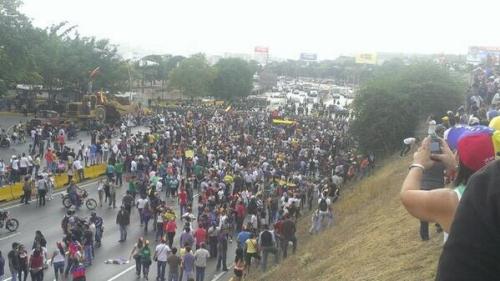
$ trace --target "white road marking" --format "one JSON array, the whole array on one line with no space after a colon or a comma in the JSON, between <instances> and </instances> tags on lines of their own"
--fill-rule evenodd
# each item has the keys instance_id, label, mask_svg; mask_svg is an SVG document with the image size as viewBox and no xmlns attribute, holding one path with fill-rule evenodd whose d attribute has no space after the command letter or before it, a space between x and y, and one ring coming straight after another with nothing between
<instances>
[{"instance_id":1,"label":"white road marking","mask_svg":"<svg viewBox=\"0 0 500 281\"><path fill-rule=\"evenodd\" d=\"M10 235L0 238L0 241L11 238L12 237L16 236L21 234L21 232L16 232L18 233L14 233Z\"/></svg>"},{"instance_id":2,"label":"white road marking","mask_svg":"<svg viewBox=\"0 0 500 281\"><path fill-rule=\"evenodd\" d=\"M116 280L123 275L130 271L136 267L134 264L133 266L131 266L125 270L116 275L106 281L112 281Z\"/></svg>"},{"instance_id":3,"label":"white road marking","mask_svg":"<svg viewBox=\"0 0 500 281\"><path fill-rule=\"evenodd\" d=\"M232 265L228 267L228 271L223 271L216 275L215 275L211 281L215 281L219 280L222 276L230 271L233 267L233 265Z\"/></svg>"},{"instance_id":4,"label":"white road marking","mask_svg":"<svg viewBox=\"0 0 500 281\"><path fill-rule=\"evenodd\" d=\"M19 203L14 205L2 208L0 207L3 210L7 210L15 208L21 206L26 205L23 203ZM96 183L98 181L91 181L93 182L86 183L80 186L80 187L84 187L89 186ZM56 196L65 192L65 190L62 190L52 194L53 195L53 199L54 201ZM34 201L33 199L32 202Z\"/></svg>"}]
</instances>

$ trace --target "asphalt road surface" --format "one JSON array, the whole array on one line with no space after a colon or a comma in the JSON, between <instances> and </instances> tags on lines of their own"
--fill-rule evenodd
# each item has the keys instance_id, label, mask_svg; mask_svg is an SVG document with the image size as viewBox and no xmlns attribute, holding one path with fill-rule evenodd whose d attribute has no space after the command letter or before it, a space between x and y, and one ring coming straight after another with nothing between
<instances>
[{"instance_id":1,"label":"asphalt road surface","mask_svg":"<svg viewBox=\"0 0 500 281\"><path fill-rule=\"evenodd\" d=\"M126 243L119 243L119 229L115 221L121 199L126 190L125 184L117 193L117 208L113 209L105 205L96 209L97 214L103 218L105 229L101 248L95 248L95 259L92 266L87 269L87 280L137 280L135 273L135 264L133 260L127 264L121 265L105 264L104 261L109 259L124 258L128 259L131 251L138 237L142 236L150 241L153 250L156 244L151 220L149 230L146 234L140 224L137 210L133 210L131 216L131 223L128 229L128 235ZM56 249L56 242L62 240L62 231L60 225L62 219L66 211L62 205L62 201L59 194L55 194L53 200L47 202L46 207L36 207L36 203L32 201L30 205L22 205L18 203L0 206L0 209L6 209L10 211L11 215L20 221L18 232L10 233L5 230L0 231L0 248L3 253L7 254L13 242L20 242L31 250L36 230L41 230L47 239L49 256ZM205 280L223 280L231 274L231 270L227 273L215 271L216 258L211 258L207 266ZM89 191L90 197L97 199L96 181L81 185ZM227 262L229 267L232 263L237 242L233 241L229 246ZM154 261L150 268L149 280L155 280L157 267ZM82 217L90 217L90 211L83 207L76 213ZM55 280L52 268L45 271L45 280ZM177 202L167 201L169 206L173 206L179 219L179 208ZM175 238L174 246L179 248L179 232ZM177 224L182 228L183 223L178 219ZM193 210L197 210L195 201ZM8 272L8 266L6 266L6 272ZM164 198L164 192L161 197ZM9 272L6 276L10 276Z\"/></svg>"}]
</instances>

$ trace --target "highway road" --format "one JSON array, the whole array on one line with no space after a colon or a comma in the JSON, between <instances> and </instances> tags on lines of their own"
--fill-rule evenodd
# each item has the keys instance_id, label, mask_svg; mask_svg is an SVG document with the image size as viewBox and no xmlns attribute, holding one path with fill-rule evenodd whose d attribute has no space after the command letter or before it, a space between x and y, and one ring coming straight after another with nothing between
<instances>
[{"instance_id":1,"label":"highway road","mask_svg":"<svg viewBox=\"0 0 500 281\"><path fill-rule=\"evenodd\" d=\"M122 265L104 264L105 259L128 258L137 238L142 236L150 241L152 248L156 245L152 226L147 234L140 225L138 214L136 210L132 210L131 223L128 229L128 235L126 243L119 243L119 229L115 222L118 208L114 209L105 205L96 209L97 214L103 218L105 229L101 248L96 248L95 252L96 256L92 266L87 269L87 280L136 280L134 262ZM20 242L30 249L34 239L35 231L40 229L48 242L48 250L50 254L56 249L56 242L62 239L61 221L66 211L62 205L61 196L57 194L45 207L39 207L33 202L29 205L22 205L17 202L1 206L0 209L6 209L10 211L11 215L20 220L20 226L17 232L9 233L4 229L0 234L0 248L5 255L10 249L10 245L14 242ZM222 278L223 272L215 272L215 258L211 258L206 269L206 280L217 280ZM90 197L97 198L96 181L81 185L89 191ZM232 242L228 251L228 266L231 265L236 247L236 243ZM82 207L77 214L83 217L90 217L90 211ZM44 280L54 280L53 270L46 270ZM150 280L156 277L156 265L154 262L150 269ZM117 202L119 202L126 190L125 184L117 193ZM180 218L178 204L173 201L167 201L169 206L173 206ZM179 234L177 234L174 244L179 249ZM177 224L183 226L182 222L178 219ZM196 202L194 207L196 211Z\"/></svg>"}]
</instances>

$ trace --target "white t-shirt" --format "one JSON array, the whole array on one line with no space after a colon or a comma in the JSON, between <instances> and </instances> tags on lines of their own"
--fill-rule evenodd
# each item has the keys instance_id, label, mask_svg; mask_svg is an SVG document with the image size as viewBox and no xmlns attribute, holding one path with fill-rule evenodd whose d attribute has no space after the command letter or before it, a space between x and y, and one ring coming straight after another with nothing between
<instances>
[{"instance_id":1,"label":"white t-shirt","mask_svg":"<svg viewBox=\"0 0 500 281\"><path fill-rule=\"evenodd\" d=\"M414 144L416 142L416 138L415 138L409 137L411 138L407 138L403 140L404 144L411 145L409 144Z\"/></svg>"},{"instance_id":2,"label":"white t-shirt","mask_svg":"<svg viewBox=\"0 0 500 281\"><path fill-rule=\"evenodd\" d=\"M75 160L73 163L73 168L77 170L83 169L83 167L80 160Z\"/></svg>"},{"instance_id":3,"label":"white t-shirt","mask_svg":"<svg viewBox=\"0 0 500 281\"><path fill-rule=\"evenodd\" d=\"M164 244L160 244L156 246L156 251L155 249L156 256L158 261L166 262L169 254L171 251L171 250L168 245Z\"/></svg>"},{"instance_id":4,"label":"white t-shirt","mask_svg":"<svg viewBox=\"0 0 500 281\"><path fill-rule=\"evenodd\" d=\"M148 203L148 199L147 198L143 199L144 198L139 198L137 201L137 205L139 209L143 209L146 204Z\"/></svg>"},{"instance_id":5,"label":"white t-shirt","mask_svg":"<svg viewBox=\"0 0 500 281\"><path fill-rule=\"evenodd\" d=\"M28 158L26 157L21 157L21 159L19 165L22 168L27 168L29 164Z\"/></svg>"},{"instance_id":6,"label":"white t-shirt","mask_svg":"<svg viewBox=\"0 0 500 281\"><path fill-rule=\"evenodd\" d=\"M207 260L210 256L210 254L207 249L201 248L197 250L196 250L194 254L195 260L195 266L200 267L206 267L207 263Z\"/></svg>"}]
</instances>

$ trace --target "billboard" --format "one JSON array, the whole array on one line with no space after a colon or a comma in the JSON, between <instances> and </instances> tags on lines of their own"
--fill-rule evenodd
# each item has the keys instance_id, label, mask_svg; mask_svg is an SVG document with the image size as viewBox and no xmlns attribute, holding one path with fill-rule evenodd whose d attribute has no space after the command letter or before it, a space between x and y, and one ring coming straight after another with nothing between
<instances>
[{"instance_id":1,"label":"billboard","mask_svg":"<svg viewBox=\"0 0 500 281\"><path fill-rule=\"evenodd\" d=\"M377 54L375 53L360 53L355 56L355 63L360 64L377 64Z\"/></svg>"},{"instance_id":2,"label":"billboard","mask_svg":"<svg viewBox=\"0 0 500 281\"><path fill-rule=\"evenodd\" d=\"M300 60L309 61L316 61L317 59L317 54L313 53L301 53L300 56Z\"/></svg>"},{"instance_id":3,"label":"billboard","mask_svg":"<svg viewBox=\"0 0 500 281\"><path fill-rule=\"evenodd\" d=\"M269 53L269 49L270 48L261 46L257 46L254 48L254 52L257 53L263 53L267 54Z\"/></svg>"},{"instance_id":4,"label":"billboard","mask_svg":"<svg viewBox=\"0 0 500 281\"><path fill-rule=\"evenodd\" d=\"M475 65L479 64L496 65L500 65L500 47L489 47L473 46L469 48L467 56L467 63Z\"/></svg>"}]
</instances>

